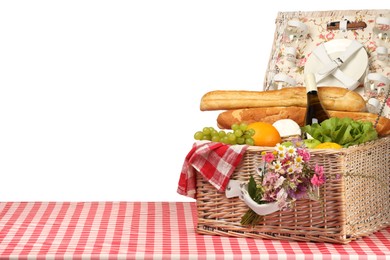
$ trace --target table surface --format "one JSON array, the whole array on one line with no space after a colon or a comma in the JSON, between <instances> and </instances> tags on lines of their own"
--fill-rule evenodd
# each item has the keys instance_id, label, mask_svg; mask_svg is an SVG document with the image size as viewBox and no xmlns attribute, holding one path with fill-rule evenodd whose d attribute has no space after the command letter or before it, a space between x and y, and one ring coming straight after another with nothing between
<instances>
[{"instance_id":1,"label":"table surface","mask_svg":"<svg viewBox=\"0 0 390 260\"><path fill-rule=\"evenodd\" d=\"M214 236L197 234L195 230L197 212L195 202L119 202L0 202L0 259L9 258L38 258L53 259L64 258L79 259L83 258L92 259L204 259L286 259L390 259L390 227L368 237L343 245L324 243L315 243Z\"/></svg>"}]
</instances>

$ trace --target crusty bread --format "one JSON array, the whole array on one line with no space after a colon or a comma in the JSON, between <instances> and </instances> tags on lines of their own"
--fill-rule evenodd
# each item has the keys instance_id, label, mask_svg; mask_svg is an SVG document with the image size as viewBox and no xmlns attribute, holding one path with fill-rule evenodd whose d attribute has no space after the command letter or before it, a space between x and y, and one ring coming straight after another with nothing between
<instances>
[{"instance_id":1,"label":"crusty bread","mask_svg":"<svg viewBox=\"0 0 390 260\"><path fill-rule=\"evenodd\" d=\"M301 126L303 126L305 116L306 108L302 107L265 107L263 108L253 108L229 110L220 113L217 118L218 127L222 129L229 129L232 124L243 122L249 123L261 121L273 124L276 121L280 119L291 119ZM354 112L336 111L328 110L330 116L342 118L347 117L357 120L371 121L374 125L377 118L376 114L364 112ZM382 136L390 135L390 119L384 117L380 117L376 129L379 135Z\"/></svg>"},{"instance_id":2,"label":"crusty bread","mask_svg":"<svg viewBox=\"0 0 390 260\"><path fill-rule=\"evenodd\" d=\"M288 88L284 88L279 90L263 91L228 90L219 90L208 92L201 98L200 111L219 110L223 110L247 108L260 107L278 107L283 106L288 107L293 106L302 107L306 107L307 99L305 87L292 87ZM344 88L336 87L320 87L318 90L320 98L324 107L328 110L345 111L366 111L366 105L362 96L354 91L350 91Z\"/></svg>"},{"instance_id":3,"label":"crusty bread","mask_svg":"<svg viewBox=\"0 0 390 260\"><path fill-rule=\"evenodd\" d=\"M225 129L229 129L233 123L238 123L243 122L250 123L262 121L272 124L276 121L280 119L291 119L298 123L298 124L302 126L304 121L306 108L302 107L265 107L263 108L256 108L238 109L225 111L219 114L217 118L217 123L219 128Z\"/></svg>"}]
</instances>

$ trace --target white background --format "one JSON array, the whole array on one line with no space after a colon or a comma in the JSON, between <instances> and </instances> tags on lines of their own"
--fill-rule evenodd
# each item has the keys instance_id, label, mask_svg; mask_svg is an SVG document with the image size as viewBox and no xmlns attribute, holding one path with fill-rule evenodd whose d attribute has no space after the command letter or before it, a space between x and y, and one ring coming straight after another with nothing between
<instances>
[{"instance_id":1,"label":"white background","mask_svg":"<svg viewBox=\"0 0 390 260\"><path fill-rule=\"evenodd\" d=\"M377 0L363 1L261 1L199 0L82 1L1 1L0 6L0 201L38 200L53 201L119 200L132 201L193 201L176 193L177 184L184 158L192 146L194 132L206 126L216 127L216 112L200 112L199 107L201 96L209 91L219 89L261 90L274 36L276 15L280 11L298 11L364 9L387 9L388 1Z\"/></svg>"}]
</instances>

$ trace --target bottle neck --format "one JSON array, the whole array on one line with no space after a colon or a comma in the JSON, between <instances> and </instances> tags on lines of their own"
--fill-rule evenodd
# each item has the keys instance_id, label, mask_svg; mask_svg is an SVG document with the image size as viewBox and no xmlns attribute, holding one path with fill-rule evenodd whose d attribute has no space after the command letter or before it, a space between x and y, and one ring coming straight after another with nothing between
<instances>
[{"instance_id":1,"label":"bottle neck","mask_svg":"<svg viewBox=\"0 0 390 260\"><path fill-rule=\"evenodd\" d=\"M308 93L313 91L317 92L317 85L315 77L313 73L310 73L306 75L305 76L306 92Z\"/></svg>"},{"instance_id":2,"label":"bottle neck","mask_svg":"<svg viewBox=\"0 0 390 260\"><path fill-rule=\"evenodd\" d=\"M309 93L317 93L318 91L317 86L314 84L307 84L306 87L306 92Z\"/></svg>"},{"instance_id":3,"label":"bottle neck","mask_svg":"<svg viewBox=\"0 0 390 260\"><path fill-rule=\"evenodd\" d=\"M318 91L316 90L307 90L307 94L312 95L317 95L318 93Z\"/></svg>"}]
</instances>

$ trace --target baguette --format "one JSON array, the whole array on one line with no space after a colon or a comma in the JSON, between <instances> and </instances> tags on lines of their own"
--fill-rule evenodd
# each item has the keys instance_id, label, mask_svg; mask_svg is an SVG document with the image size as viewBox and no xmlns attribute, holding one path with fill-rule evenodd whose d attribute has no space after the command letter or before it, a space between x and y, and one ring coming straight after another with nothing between
<instances>
[{"instance_id":1,"label":"baguette","mask_svg":"<svg viewBox=\"0 0 390 260\"><path fill-rule=\"evenodd\" d=\"M273 124L276 121L280 119L293 119L298 125L303 126L305 116L306 108L302 107L266 107L264 108L254 108L230 110L222 112L217 116L217 124L220 129L230 129L231 125L235 123L245 122L249 124L249 123L261 121ZM330 111L328 111L330 116L333 117L343 118L348 117L355 120L369 121L375 124L378 115L366 112L356 112L334 111ZM390 119L384 117L380 117L376 129L379 136L383 136L390 135Z\"/></svg>"},{"instance_id":2,"label":"baguette","mask_svg":"<svg viewBox=\"0 0 390 260\"><path fill-rule=\"evenodd\" d=\"M208 92L201 98L200 109L202 111L239 109L243 108L262 107L278 107L283 106L287 107L291 106L306 107L307 99L305 87L292 87L288 88L284 88L279 90L263 91L228 90L219 90ZM337 87L321 87L317 89L323 105L327 110L346 111L366 111L366 103L361 95L353 91L349 91L348 89Z\"/></svg>"}]
</instances>

